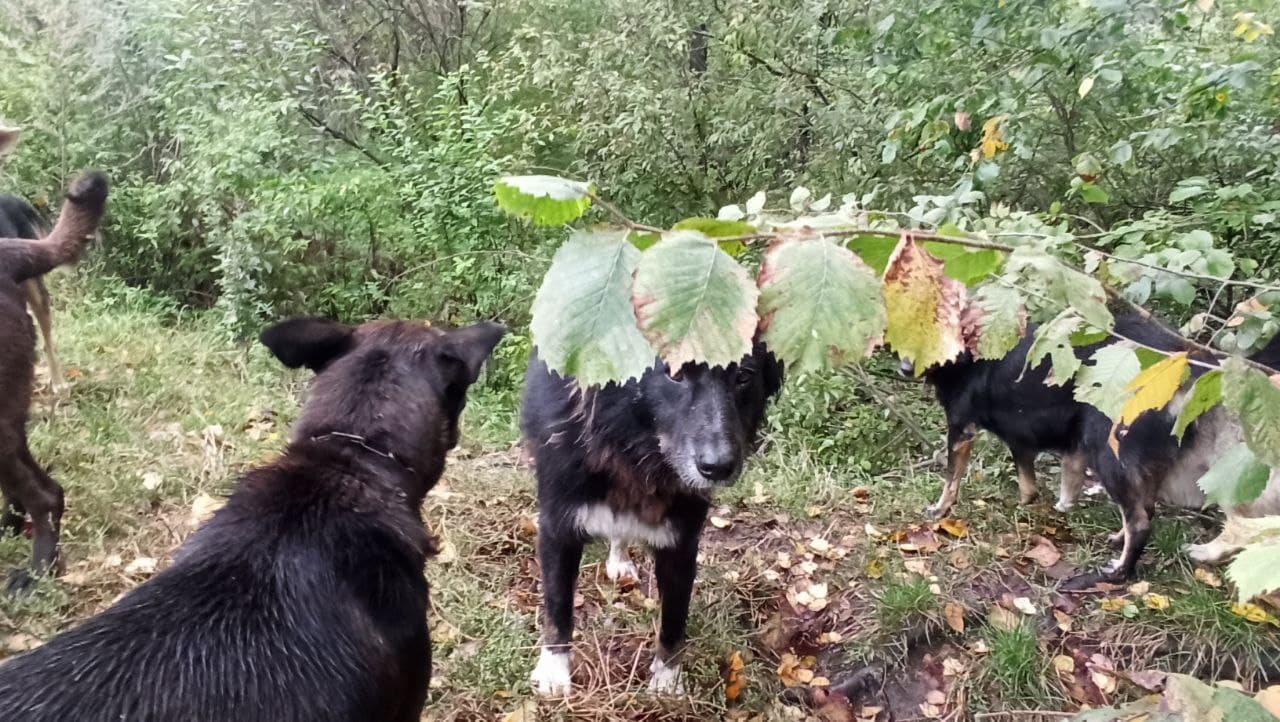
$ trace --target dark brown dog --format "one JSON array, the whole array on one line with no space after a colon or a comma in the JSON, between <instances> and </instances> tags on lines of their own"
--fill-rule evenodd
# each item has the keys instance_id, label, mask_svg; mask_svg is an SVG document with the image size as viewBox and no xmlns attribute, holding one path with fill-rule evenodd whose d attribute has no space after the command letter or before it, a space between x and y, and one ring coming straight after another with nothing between
<instances>
[{"instance_id":1,"label":"dark brown dog","mask_svg":"<svg viewBox=\"0 0 1280 722\"><path fill-rule=\"evenodd\" d=\"M60 519L63 511L63 490L32 457L27 443L26 424L34 380L34 330L26 309L24 283L79 258L87 241L93 236L103 214L107 193L106 179L98 173L87 173L73 184L54 232L42 240L0 238L0 339L5 340L0 345L0 487L5 503L0 529L20 534L26 514L31 516L33 540L33 553L29 569L13 573L8 584L9 591L20 591L31 585L32 577L49 571L57 562Z\"/></svg>"},{"instance_id":2,"label":"dark brown dog","mask_svg":"<svg viewBox=\"0 0 1280 722\"><path fill-rule=\"evenodd\" d=\"M432 546L421 516L421 502L443 471L447 451L456 444L465 395L504 330L489 322L451 331L411 322L372 322L355 328L319 319L297 319L266 330L261 340L284 364L319 372L282 457L243 476L226 504L178 550L173 565L135 589L109 609L0 666L0 720L36 722L418 722L427 695L431 660L427 620L428 588L422 569Z\"/></svg>"}]
</instances>

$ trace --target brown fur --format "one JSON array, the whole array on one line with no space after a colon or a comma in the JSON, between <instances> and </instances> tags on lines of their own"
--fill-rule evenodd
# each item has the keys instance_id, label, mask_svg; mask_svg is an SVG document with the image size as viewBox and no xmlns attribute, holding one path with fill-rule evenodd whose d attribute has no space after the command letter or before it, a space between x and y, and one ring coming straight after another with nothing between
<instances>
[{"instance_id":1,"label":"brown fur","mask_svg":"<svg viewBox=\"0 0 1280 722\"><path fill-rule=\"evenodd\" d=\"M0 337L7 341L0 345L0 486L5 502L0 528L20 532L24 515L31 515L33 551L29 572L18 572L10 579L9 590L23 589L31 583L31 574L41 574L53 568L57 562L59 526L63 508L63 491L33 459L27 443L26 424L33 389L35 333L27 309L27 296L22 284L81 257L86 242L92 237L103 215L108 187L101 174L87 173L76 181L67 195L67 202L54 230L43 240L0 239Z\"/></svg>"}]
</instances>

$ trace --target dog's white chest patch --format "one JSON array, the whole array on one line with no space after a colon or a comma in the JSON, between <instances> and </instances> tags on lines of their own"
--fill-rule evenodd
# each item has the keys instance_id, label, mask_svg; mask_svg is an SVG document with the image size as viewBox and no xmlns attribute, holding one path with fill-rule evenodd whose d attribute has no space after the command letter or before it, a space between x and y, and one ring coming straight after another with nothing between
<instances>
[{"instance_id":1,"label":"dog's white chest patch","mask_svg":"<svg viewBox=\"0 0 1280 722\"><path fill-rule=\"evenodd\" d=\"M656 525L645 523L633 514L625 512L617 513L605 504L598 503L586 505L578 509L575 516L576 525L584 532L593 536L619 540L641 542L655 548L672 547L675 543L675 534L669 522Z\"/></svg>"}]
</instances>

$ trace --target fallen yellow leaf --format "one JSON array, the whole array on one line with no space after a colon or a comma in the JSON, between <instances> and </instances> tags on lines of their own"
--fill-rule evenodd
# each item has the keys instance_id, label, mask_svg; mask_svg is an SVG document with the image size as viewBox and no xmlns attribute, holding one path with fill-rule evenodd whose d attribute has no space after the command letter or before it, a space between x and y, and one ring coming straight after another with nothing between
<instances>
[{"instance_id":1,"label":"fallen yellow leaf","mask_svg":"<svg viewBox=\"0 0 1280 722\"><path fill-rule=\"evenodd\" d=\"M1254 623L1268 623L1276 626L1280 626L1280 621L1260 607L1254 604L1246 602L1247 603L1232 603L1230 610L1232 613Z\"/></svg>"},{"instance_id":2,"label":"fallen yellow leaf","mask_svg":"<svg viewBox=\"0 0 1280 722\"><path fill-rule=\"evenodd\" d=\"M945 604L944 611L944 615L947 625L955 632L959 634L963 633L965 629L964 610L962 606L953 602Z\"/></svg>"},{"instance_id":3,"label":"fallen yellow leaf","mask_svg":"<svg viewBox=\"0 0 1280 722\"><path fill-rule=\"evenodd\" d=\"M1154 610L1163 610L1169 608L1170 604L1168 597L1155 593L1148 593L1143 597L1145 606Z\"/></svg>"}]
</instances>

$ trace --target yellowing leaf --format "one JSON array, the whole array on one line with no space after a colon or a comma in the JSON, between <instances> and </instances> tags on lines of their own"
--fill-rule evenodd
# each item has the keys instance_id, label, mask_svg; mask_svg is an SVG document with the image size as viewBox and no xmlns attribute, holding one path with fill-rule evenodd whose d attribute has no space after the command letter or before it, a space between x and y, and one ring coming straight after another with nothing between
<instances>
[{"instance_id":1,"label":"yellowing leaf","mask_svg":"<svg viewBox=\"0 0 1280 722\"><path fill-rule=\"evenodd\" d=\"M1009 145L1003 138L1002 124L1007 120L1008 115L1002 114L988 119L983 125L983 135L981 143L981 153L983 158L989 159L994 157L999 151L1007 149Z\"/></svg>"},{"instance_id":2,"label":"yellowing leaf","mask_svg":"<svg viewBox=\"0 0 1280 722\"><path fill-rule=\"evenodd\" d=\"M1123 597L1112 597L1101 600L1100 604L1100 608L1105 611L1111 612L1120 611L1130 604L1129 600Z\"/></svg>"},{"instance_id":3,"label":"yellowing leaf","mask_svg":"<svg viewBox=\"0 0 1280 722\"><path fill-rule=\"evenodd\" d=\"M1276 626L1280 626L1280 621L1275 617L1262 608L1254 604L1247 602L1242 603L1233 603L1229 609L1232 613L1254 623L1268 623Z\"/></svg>"},{"instance_id":4,"label":"yellowing leaf","mask_svg":"<svg viewBox=\"0 0 1280 722\"><path fill-rule=\"evenodd\" d=\"M961 538L967 536L969 527L967 522L948 517L940 521L938 527L955 538Z\"/></svg>"},{"instance_id":5,"label":"yellowing leaf","mask_svg":"<svg viewBox=\"0 0 1280 722\"><path fill-rule=\"evenodd\" d=\"M1205 569L1197 567L1194 571L1194 577L1203 583L1215 588L1222 587L1222 580L1215 574Z\"/></svg>"},{"instance_id":6,"label":"yellowing leaf","mask_svg":"<svg viewBox=\"0 0 1280 722\"><path fill-rule=\"evenodd\" d=\"M925 252L910 234L904 233L884 272L883 289L888 321L884 340L900 357L912 363L917 377L934 365L954 360L965 348L961 327L961 312L965 304L965 288L961 283L945 275L942 262Z\"/></svg>"},{"instance_id":7,"label":"yellowing leaf","mask_svg":"<svg viewBox=\"0 0 1280 722\"><path fill-rule=\"evenodd\" d=\"M866 576L871 579L879 579L883 577L885 572L884 564L879 560L873 559L868 561L865 570Z\"/></svg>"},{"instance_id":8,"label":"yellowing leaf","mask_svg":"<svg viewBox=\"0 0 1280 722\"><path fill-rule=\"evenodd\" d=\"M1173 354L1145 369L1130 381L1125 390L1134 393L1125 403L1120 414L1120 423L1127 425L1132 423L1144 412L1165 407L1172 399L1179 388L1188 371L1188 358L1185 352Z\"/></svg>"},{"instance_id":9,"label":"yellowing leaf","mask_svg":"<svg viewBox=\"0 0 1280 722\"><path fill-rule=\"evenodd\" d=\"M1148 593L1143 598L1145 606L1154 610L1164 610L1169 608L1170 602L1168 597L1155 593Z\"/></svg>"},{"instance_id":10,"label":"yellowing leaf","mask_svg":"<svg viewBox=\"0 0 1280 722\"><path fill-rule=\"evenodd\" d=\"M1053 666L1057 672L1070 676L1074 673L1075 665L1074 659L1070 656L1066 655L1056 655L1053 660Z\"/></svg>"}]
</instances>

